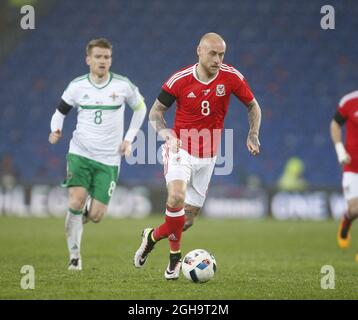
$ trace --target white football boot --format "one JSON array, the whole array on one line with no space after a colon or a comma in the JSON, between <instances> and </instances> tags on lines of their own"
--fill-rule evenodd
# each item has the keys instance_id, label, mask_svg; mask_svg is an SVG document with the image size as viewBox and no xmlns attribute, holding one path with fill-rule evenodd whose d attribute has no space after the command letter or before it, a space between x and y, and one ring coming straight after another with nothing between
<instances>
[{"instance_id":1,"label":"white football boot","mask_svg":"<svg viewBox=\"0 0 358 320\"><path fill-rule=\"evenodd\" d=\"M170 254L170 260L164 274L165 279L170 280L176 280L179 278L180 274L181 266L182 262L181 257L181 253L177 253L175 254Z\"/></svg>"},{"instance_id":2,"label":"white football boot","mask_svg":"<svg viewBox=\"0 0 358 320\"><path fill-rule=\"evenodd\" d=\"M148 255L153 249L155 244L156 243L152 240L151 235L154 229L152 228L147 228L143 230L142 235L142 240L141 244L139 248L136 252L134 256L134 266L137 268L142 268L145 263L148 257Z\"/></svg>"},{"instance_id":3,"label":"white football boot","mask_svg":"<svg viewBox=\"0 0 358 320\"><path fill-rule=\"evenodd\" d=\"M82 261L80 255L78 258L74 257L70 258L70 262L69 265L68 270L74 270L78 271L82 270Z\"/></svg>"}]
</instances>

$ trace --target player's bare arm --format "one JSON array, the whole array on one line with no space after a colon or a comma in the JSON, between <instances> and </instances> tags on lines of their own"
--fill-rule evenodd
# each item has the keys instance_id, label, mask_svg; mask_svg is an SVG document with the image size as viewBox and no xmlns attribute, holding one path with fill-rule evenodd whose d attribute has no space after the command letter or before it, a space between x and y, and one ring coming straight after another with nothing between
<instances>
[{"instance_id":1,"label":"player's bare arm","mask_svg":"<svg viewBox=\"0 0 358 320\"><path fill-rule=\"evenodd\" d=\"M330 127L330 132L332 141L334 144L337 154L338 160L341 165L349 164L351 162L351 158L347 151L346 150L342 142L342 130L340 125L334 118L331 122Z\"/></svg>"},{"instance_id":2,"label":"player's bare arm","mask_svg":"<svg viewBox=\"0 0 358 320\"><path fill-rule=\"evenodd\" d=\"M247 147L250 153L254 155L255 155L259 154L260 150L259 151L260 146L259 137L259 132L261 121L261 109L256 99L254 99L247 105L248 111L249 133L248 132L247 143Z\"/></svg>"},{"instance_id":3,"label":"player's bare arm","mask_svg":"<svg viewBox=\"0 0 358 320\"><path fill-rule=\"evenodd\" d=\"M169 147L172 152L178 152L181 145L181 140L177 139L175 134L172 130L167 127L166 122L164 118L164 114L169 109L157 99L156 99L150 111L149 116L149 120L151 125L162 138L169 143Z\"/></svg>"},{"instance_id":4,"label":"player's bare arm","mask_svg":"<svg viewBox=\"0 0 358 320\"><path fill-rule=\"evenodd\" d=\"M149 119L150 123L152 126L161 137L165 140L167 137L172 135L171 130L167 128L166 122L164 118L164 114L169 109L157 99L156 99L150 111L149 115Z\"/></svg>"}]
</instances>

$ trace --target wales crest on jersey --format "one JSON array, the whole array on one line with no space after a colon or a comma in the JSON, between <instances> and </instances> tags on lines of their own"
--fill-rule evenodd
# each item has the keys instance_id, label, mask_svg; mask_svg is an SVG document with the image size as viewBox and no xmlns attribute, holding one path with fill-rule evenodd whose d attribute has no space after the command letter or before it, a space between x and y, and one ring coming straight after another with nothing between
<instances>
[{"instance_id":1,"label":"wales crest on jersey","mask_svg":"<svg viewBox=\"0 0 358 320\"><path fill-rule=\"evenodd\" d=\"M225 96L225 85L223 84L218 84L216 87L216 96Z\"/></svg>"}]
</instances>

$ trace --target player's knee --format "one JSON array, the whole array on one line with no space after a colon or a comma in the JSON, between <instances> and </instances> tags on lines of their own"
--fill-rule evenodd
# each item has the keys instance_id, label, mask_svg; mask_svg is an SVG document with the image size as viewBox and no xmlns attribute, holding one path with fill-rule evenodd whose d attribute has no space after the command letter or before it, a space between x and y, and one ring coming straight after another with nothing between
<instances>
[{"instance_id":1,"label":"player's knee","mask_svg":"<svg viewBox=\"0 0 358 320\"><path fill-rule=\"evenodd\" d=\"M185 197L185 193L181 191L174 191L170 193L168 197L168 205L172 207L179 208L177 207L181 207L184 205Z\"/></svg>"},{"instance_id":2,"label":"player's knee","mask_svg":"<svg viewBox=\"0 0 358 320\"><path fill-rule=\"evenodd\" d=\"M90 213L90 217L91 221L95 223L99 223L102 219L104 214L104 212L99 210L98 211L94 211Z\"/></svg>"},{"instance_id":3,"label":"player's knee","mask_svg":"<svg viewBox=\"0 0 358 320\"><path fill-rule=\"evenodd\" d=\"M93 216L92 218L91 216L91 221L94 223L98 223L102 220L102 216Z\"/></svg>"},{"instance_id":4,"label":"player's knee","mask_svg":"<svg viewBox=\"0 0 358 320\"><path fill-rule=\"evenodd\" d=\"M70 199L69 203L69 207L72 209L77 211L81 211L83 208L85 204L85 203L86 202L81 200L83 199L73 198L71 199Z\"/></svg>"}]
</instances>

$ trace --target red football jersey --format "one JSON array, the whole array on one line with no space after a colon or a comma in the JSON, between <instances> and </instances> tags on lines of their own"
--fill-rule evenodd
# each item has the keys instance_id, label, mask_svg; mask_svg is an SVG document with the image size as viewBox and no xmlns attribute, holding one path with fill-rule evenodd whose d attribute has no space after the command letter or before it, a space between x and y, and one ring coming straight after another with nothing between
<instances>
[{"instance_id":1,"label":"red football jersey","mask_svg":"<svg viewBox=\"0 0 358 320\"><path fill-rule=\"evenodd\" d=\"M176 109L174 126L174 130L177 135L182 141L182 148L188 151L189 154L198 157L214 157L217 153L217 149L221 139L221 133L224 123L224 119L227 113L230 100L230 96L232 93L242 102L246 105L255 98L248 84L241 73L233 67L226 64L222 64L219 71L215 77L206 83L199 80L196 75L196 68L197 64L195 64L180 70L172 75L162 87L162 89L176 98Z\"/></svg>"},{"instance_id":2,"label":"red football jersey","mask_svg":"<svg viewBox=\"0 0 358 320\"><path fill-rule=\"evenodd\" d=\"M347 151L352 159L351 163L344 166L344 171L354 172L358 173L358 91L355 91L344 96L339 103L338 111L346 121L346 139L345 146Z\"/></svg>"}]
</instances>

